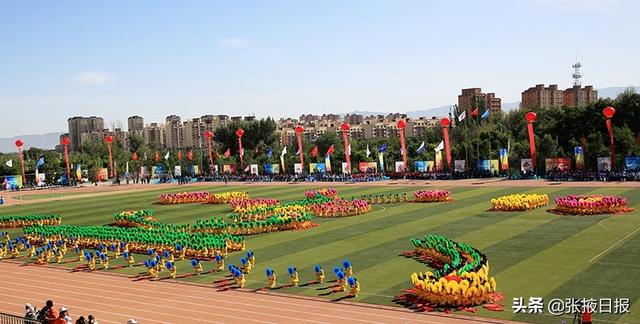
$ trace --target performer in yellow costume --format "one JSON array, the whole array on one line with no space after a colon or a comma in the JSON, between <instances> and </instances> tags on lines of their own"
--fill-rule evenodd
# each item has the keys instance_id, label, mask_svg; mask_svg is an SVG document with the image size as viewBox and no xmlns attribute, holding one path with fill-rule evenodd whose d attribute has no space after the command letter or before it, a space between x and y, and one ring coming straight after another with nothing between
<instances>
[{"instance_id":1,"label":"performer in yellow costume","mask_svg":"<svg viewBox=\"0 0 640 324\"><path fill-rule=\"evenodd\" d=\"M319 283L323 283L325 278L325 275L323 270L321 266L320 265L316 265L314 268L314 269L316 276L316 282Z\"/></svg>"},{"instance_id":2,"label":"performer in yellow costume","mask_svg":"<svg viewBox=\"0 0 640 324\"><path fill-rule=\"evenodd\" d=\"M357 297L357 296L360 291L360 286L359 282L356 278L352 277L348 277L347 281L350 287L351 287L348 294L349 297Z\"/></svg>"},{"instance_id":3,"label":"performer in yellow costume","mask_svg":"<svg viewBox=\"0 0 640 324\"><path fill-rule=\"evenodd\" d=\"M299 282L299 276L296 267L292 266L291 266L289 267L288 268L288 272L290 276L290 282L292 286L298 286Z\"/></svg>"},{"instance_id":4,"label":"performer in yellow costume","mask_svg":"<svg viewBox=\"0 0 640 324\"><path fill-rule=\"evenodd\" d=\"M270 289L274 289L276 286L276 276L272 269L267 267L265 271L267 276L268 282L268 286Z\"/></svg>"}]
</instances>

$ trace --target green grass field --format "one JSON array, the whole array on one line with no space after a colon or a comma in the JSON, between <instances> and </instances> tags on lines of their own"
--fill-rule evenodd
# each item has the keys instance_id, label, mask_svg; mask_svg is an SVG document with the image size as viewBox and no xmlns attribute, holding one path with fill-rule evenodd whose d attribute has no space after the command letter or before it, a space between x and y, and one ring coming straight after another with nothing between
<instances>
[{"instance_id":1,"label":"green grass field","mask_svg":"<svg viewBox=\"0 0 640 324\"><path fill-rule=\"evenodd\" d=\"M376 205L370 214L340 219L314 219L320 226L307 230L263 234L247 238L247 248L256 252L257 268L247 277L249 289L266 286L264 267L273 267L281 284L286 278L286 269L290 264L299 267L301 283L313 280L313 265L322 264L329 279L333 279L331 269L345 258L352 260L355 274L362 286L362 294L356 299L361 302L388 305L396 305L391 301L394 295L411 286L409 278L412 272L426 270L425 265L400 256L401 252L412 249L409 239L430 233L444 235L454 240L470 244L487 254L491 268L490 274L496 277L499 292L505 295L505 312L492 312L481 309L477 315L539 323L558 323L563 319L571 321L570 317L562 318L545 315L515 315L511 310L512 298L538 296L546 299L573 297L613 298L622 297L631 299L631 314L594 315L596 322L640 323L640 219L638 211L623 215L609 216L567 217L547 213L545 208L527 212L502 213L488 212L490 198L512 193L548 193L551 199L557 195L594 193L623 195L629 198L631 207L640 209L640 189L622 188L566 188L560 187L517 188L473 186L469 187L441 188L453 191L454 202L435 204L408 204ZM168 189L164 187L151 190L26 205L22 207L3 207L0 214L57 213L63 216L63 224L86 225L107 224L112 222L114 212L131 209L154 209L157 220L175 224L191 223L198 219L228 213L229 207L222 205L155 205L159 193L184 191L178 187ZM215 192L246 189L252 197L271 197L285 201L303 198L303 191L309 187L300 185L278 186L247 186L189 188L190 192L203 189ZM381 193L411 192L418 189L392 186L375 187L337 186L341 196ZM323 290L324 284L282 289L281 292L320 297L329 290ZM225 273L180 279L208 284L224 277ZM177 264L179 273L193 272L186 260ZM240 253L231 253L226 262L239 264ZM114 271L137 274L142 268L126 268ZM213 267L213 263L205 264L205 271ZM11 230L12 238L21 231ZM111 265L125 264L121 259ZM135 261L142 261L143 257L138 255ZM78 263L67 263L71 268Z\"/></svg>"}]
</instances>

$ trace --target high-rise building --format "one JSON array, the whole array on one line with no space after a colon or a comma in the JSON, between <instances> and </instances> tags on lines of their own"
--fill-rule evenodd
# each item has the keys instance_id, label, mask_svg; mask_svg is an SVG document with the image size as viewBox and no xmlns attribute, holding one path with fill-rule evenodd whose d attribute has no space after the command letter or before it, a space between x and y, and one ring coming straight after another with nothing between
<instances>
[{"instance_id":1,"label":"high-rise building","mask_svg":"<svg viewBox=\"0 0 640 324\"><path fill-rule=\"evenodd\" d=\"M593 89L593 86L588 86L582 87L579 85L574 85L573 87L568 89L564 90L563 96L564 106L567 107L581 107L586 105L591 102L597 101L598 97L597 91Z\"/></svg>"},{"instance_id":2,"label":"high-rise building","mask_svg":"<svg viewBox=\"0 0 640 324\"><path fill-rule=\"evenodd\" d=\"M471 88L467 89L461 89L461 95L458 96L458 107L465 110L468 116L472 110L476 108L480 108L482 109L487 108L494 112L501 111L501 99L496 97L494 93L483 93L481 88Z\"/></svg>"},{"instance_id":3,"label":"high-rise building","mask_svg":"<svg viewBox=\"0 0 640 324\"><path fill-rule=\"evenodd\" d=\"M546 87L542 84L539 84L534 87L531 87L523 92L522 91L521 108L524 109L530 109L536 107L542 107L546 108L551 107L562 107L563 103L563 91L558 89L557 85L553 84Z\"/></svg>"},{"instance_id":4,"label":"high-rise building","mask_svg":"<svg viewBox=\"0 0 640 324\"><path fill-rule=\"evenodd\" d=\"M71 142L69 147L71 151L79 151L82 145L82 134L93 132L98 132L104 130L104 121L102 117L90 116L92 117L73 117L68 119L69 137Z\"/></svg>"},{"instance_id":5,"label":"high-rise building","mask_svg":"<svg viewBox=\"0 0 640 324\"><path fill-rule=\"evenodd\" d=\"M150 145L158 149L162 149L165 148L165 129L164 125L156 123L152 123L144 127L143 135L145 140L145 144Z\"/></svg>"},{"instance_id":6,"label":"high-rise building","mask_svg":"<svg viewBox=\"0 0 640 324\"><path fill-rule=\"evenodd\" d=\"M165 148L178 148L183 147L183 125L179 116L175 115L171 115L166 117L165 124Z\"/></svg>"},{"instance_id":7,"label":"high-rise building","mask_svg":"<svg viewBox=\"0 0 640 324\"><path fill-rule=\"evenodd\" d=\"M202 145L201 141L203 137L203 131L204 133L203 124L201 118L194 118L187 121L183 124L184 134L183 147L198 147Z\"/></svg>"},{"instance_id":8,"label":"high-rise building","mask_svg":"<svg viewBox=\"0 0 640 324\"><path fill-rule=\"evenodd\" d=\"M143 117L137 116L132 116L128 118L128 132L140 135L142 135L144 128L144 121Z\"/></svg>"},{"instance_id":9,"label":"high-rise building","mask_svg":"<svg viewBox=\"0 0 640 324\"><path fill-rule=\"evenodd\" d=\"M351 125L357 125L362 123L364 119L364 116L360 114L346 114L343 120Z\"/></svg>"}]
</instances>

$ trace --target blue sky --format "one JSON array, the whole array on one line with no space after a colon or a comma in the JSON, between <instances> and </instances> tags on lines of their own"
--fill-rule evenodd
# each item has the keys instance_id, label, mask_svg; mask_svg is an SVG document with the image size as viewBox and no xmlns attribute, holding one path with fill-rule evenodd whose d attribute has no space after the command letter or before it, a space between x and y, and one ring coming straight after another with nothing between
<instances>
[{"instance_id":1,"label":"blue sky","mask_svg":"<svg viewBox=\"0 0 640 324\"><path fill-rule=\"evenodd\" d=\"M508 1L105 1L0 1L0 111L3 115L0 137L67 130L66 118L76 115L101 115L111 125L125 125L129 115L142 115L146 122L161 121L170 113L190 118L206 114L297 116L303 113L345 112L356 110L411 111L455 103L460 88L479 87L494 92L506 102L518 101L523 90L537 83L556 83L563 87L571 86L570 67L577 54L583 65L584 83L600 87L637 85L640 73L637 13L640 6L633 0L514 0Z\"/></svg>"}]
</instances>

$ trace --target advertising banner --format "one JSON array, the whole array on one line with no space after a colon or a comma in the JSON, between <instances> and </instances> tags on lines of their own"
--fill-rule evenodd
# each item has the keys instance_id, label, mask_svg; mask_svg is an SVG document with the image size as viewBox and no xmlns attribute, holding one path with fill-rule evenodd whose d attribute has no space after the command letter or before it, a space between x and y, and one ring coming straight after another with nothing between
<instances>
[{"instance_id":1,"label":"advertising banner","mask_svg":"<svg viewBox=\"0 0 640 324\"><path fill-rule=\"evenodd\" d=\"M5 177L5 189L8 190L16 190L20 188L22 188L23 185L22 176L18 175L10 175Z\"/></svg>"},{"instance_id":2,"label":"advertising banner","mask_svg":"<svg viewBox=\"0 0 640 324\"><path fill-rule=\"evenodd\" d=\"M426 161L414 161L414 167L416 172L426 172L427 170L427 166Z\"/></svg>"},{"instance_id":3,"label":"advertising banner","mask_svg":"<svg viewBox=\"0 0 640 324\"><path fill-rule=\"evenodd\" d=\"M547 172L552 170L569 171L571 170L571 158L565 157L561 157L563 158L546 158L545 161L545 169Z\"/></svg>"},{"instance_id":4,"label":"advertising banner","mask_svg":"<svg viewBox=\"0 0 640 324\"><path fill-rule=\"evenodd\" d=\"M318 173L321 173L328 172L327 168L325 163L316 163L316 169Z\"/></svg>"},{"instance_id":5,"label":"advertising banner","mask_svg":"<svg viewBox=\"0 0 640 324\"><path fill-rule=\"evenodd\" d=\"M442 171L443 169L442 151L438 151L436 152L435 153L435 170L438 171Z\"/></svg>"},{"instance_id":6,"label":"advertising banner","mask_svg":"<svg viewBox=\"0 0 640 324\"><path fill-rule=\"evenodd\" d=\"M224 164L223 167L223 173L228 173L235 174L237 169L236 165L234 164ZM217 166L215 166L216 168L217 170ZM216 169L215 171L217 171Z\"/></svg>"},{"instance_id":7,"label":"advertising banner","mask_svg":"<svg viewBox=\"0 0 640 324\"><path fill-rule=\"evenodd\" d=\"M464 160L455 160L454 163L454 168L455 172L465 172L466 165L466 161Z\"/></svg>"},{"instance_id":8,"label":"advertising banner","mask_svg":"<svg viewBox=\"0 0 640 324\"><path fill-rule=\"evenodd\" d=\"M251 174L256 175L260 174L259 173L258 164L251 164L250 169Z\"/></svg>"},{"instance_id":9,"label":"advertising banner","mask_svg":"<svg viewBox=\"0 0 640 324\"><path fill-rule=\"evenodd\" d=\"M174 176L179 177L183 176L182 175L182 170L181 166L174 166Z\"/></svg>"},{"instance_id":10,"label":"advertising banner","mask_svg":"<svg viewBox=\"0 0 640 324\"><path fill-rule=\"evenodd\" d=\"M527 173L534 172L532 164L532 159L528 158L524 159L521 159L521 170L523 173Z\"/></svg>"},{"instance_id":11,"label":"advertising banner","mask_svg":"<svg viewBox=\"0 0 640 324\"><path fill-rule=\"evenodd\" d=\"M108 169L106 168L100 168L98 172L97 179L100 181L104 181L108 180Z\"/></svg>"},{"instance_id":12,"label":"advertising banner","mask_svg":"<svg viewBox=\"0 0 640 324\"><path fill-rule=\"evenodd\" d=\"M341 169L343 174L349 174L350 172L349 173L348 163L346 162L342 162L341 165Z\"/></svg>"},{"instance_id":13,"label":"advertising banner","mask_svg":"<svg viewBox=\"0 0 640 324\"><path fill-rule=\"evenodd\" d=\"M509 170L508 151L506 148L503 148L499 149L499 157L500 171L507 171Z\"/></svg>"},{"instance_id":14,"label":"advertising banner","mask_svg":"<svg viewBox=\"0 0 640 324\"><path fill-rule=\"evenodd\" d=\"M300 163L294 163L294 173L297 174L302 174L303 170L303 165Z\"/></svg>"},{"instance_id":15,"label":"advertising banner","mask_svg":"<svg viewBox=\"0 0 640 324\"><path fill-rule=\"evenodd\" d=\"M395 164L395 172L403 172L404 170L404 162L402 161L396 161Z\"/></svg>"},{"instance_id":16,"label":"advertising banner","mask_svg":"<svg viewBox=\"0 0 640 324\"><path fill-rule=\"evenodd\" d=\"M478 170L483 171L497 172L499 169L499 162L496 158L491 160L482 160L478 161Z\"/></svg>"},{"instance_id":17,"label":"advertising banner","mask_svg":"<svg viewBox=\"0 0 640 324\"><path fill-rule=\"evenodd\" d=\"M580 146L575 146L574 149L574 153L575 163L576 169L581 170L585 168L585 164L583 148Z\"/></svg>"},{"instance_id":18,"label":"advertising banner","mask_svg":"<svg viewBox=\"0 0 640 324\"><path fill-rule=\"evenodd\" d=\"M640 171L640 157L638 156L632 156L628 157L625 157L625 166L627 170L632 171Z\"/></svg>"},{"instance_id":19,"label":"advertising banner","mask_svg":"<svg viewBox=\"0 0 640 324\"><path fill-rule=\"evenodd\" d=\"M317 171L317 163L309 163L309 172L312 173L316 173Z\"/></svg>"},{"instance_id":20,"label":"advertising banner","mask_svg":"<svg viewBox=\"0 0 640 324\"><path fill-rule=\"evenodd\" d=\"M611 157L598 157L597 160L597 167L598 171L605 172L611 171Z\"/></svg>"}]
</instances>

